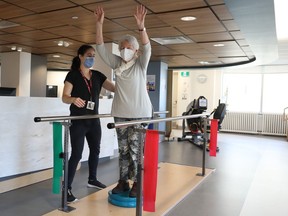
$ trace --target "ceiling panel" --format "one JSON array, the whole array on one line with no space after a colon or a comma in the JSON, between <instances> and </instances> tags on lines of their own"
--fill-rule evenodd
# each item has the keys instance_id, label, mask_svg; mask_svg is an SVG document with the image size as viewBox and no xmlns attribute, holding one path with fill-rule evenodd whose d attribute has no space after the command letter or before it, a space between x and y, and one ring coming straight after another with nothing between
<instances>
[{"instance_id":1,"label":"ceiling panel","mask_svg":"<svg viewBox=\"0 0 288 216\"><path fill-rule=\"evenodd\" d=\"M24 8L31 11L39 13L44 12L62 9L72 7L76 6L74 5L76 4L69 2L71 1L63 0L49 0L49 2L46 1L48 0L31 0L27 1L19 0L9 0L9 3L16 5L17 5L22 8Z\"/></svg>"},{"instance_id":2,"label":"ceiling panel","mask_svg":"<svg viewBox=\"0 0 288 216\"><path fill-rule=\"evenodd\" d=\"M147 15L145 21L145 26L147 29L151 28L168 27L170 26L166 23L162 21L155 15ZM128 18L113 19L114 22L119 24L128 29L133 30L138 30L138 28L134 17L126 17Z\"/></svg>"},{"instance_id":3,"label":"ceiling panel","mask_svg":"<svg viewBox=\"0 0 288 216\"><path fill-rule=\"evenodd\" d=\"M180 10L186 10L187 8L192 9L190 8L195 8L204 7L208 5L202 0L193 0L195 1L187 0L181 0L181 4L179 1L178 5L176 1L175 3L175 0L160 0L156 1L146 0L140 0L139 2L144 5L149 9L155 13L168 12Z\"/></svg>"},{"instance_id":4,"label":"ceiling panel","mask_svg":"<svg viewBox=\"0 0 288 216\"><path fill-rule=\"evenodd\" d=\"M199 43L203 42L207 42L226 41L233 40L233 38L229 32L215 32L217 33L205 34L188 35L193 41Z\"/></svg>"},{"instance_id":5,"label":"ceiling panel","mask_svg":"<svg viewBox=\"0 0 288 216\"><path fill-rule=\"evenodd\" d=\"M123 1L115 0L52 0L48 2L43 0L10 0L0 2L0 36L0 52L11 52L11 46L16 45L23 48L23 51L38 55L47 56L48 68L70 68L71 58L76 54L79 47L84 43L95 44L95 18L93 12L98 5L104 7L105 17L103 30L105 42L112 42L117 43L124 34L131 34L139 38L139 34L134 15L136 6L140 3L147 7L148 11L145 22L145 27L150 38L161 38L165 40L179 41L179 36L193 40L189 43L171 44L161 45L151 40L152 50L152 60L160 60L166 62L169 67L191 67L208 66L202 62L217 62L217 66L233 63L242 62L245 58L253 59L253 53L248 43L223 0L184 0L180 2L169 0L159 0L155 1L145 0L127 0ZM184 16L195 16L196 20L189 22L180 20ZM69 47L57 46L59 40L64 40L69 43ZM5 28L5 24L10 22L18 24L17 26ZM212 47L216 43L222 43L225 47ZM52 54L59 54L60 58L54 58Z\"/></svg>"},{"instance_id":6,"label":"ceiling panel","mask_svg":"<svg viewBox=\"0 0 288 216\"><path fill-rule=\"evenodd\" d=\"M69 37L74 36L78 36L91 34L91 32L84 30L72 25L62 25L64 26L60 26L49 28L47 28L43 31L48 32L54 35L62 36L68 33L69 31Z\"/></svg>"},{"instance_id":7,"label":"ceiling panel","mask_svg":"<svg viewBox=\"0 0 288 216\"><path fill-rule=\"evenodd\" d=\"M19 24L23 26L27 26L32 28L39 29L47 28L52 27L59 26L63 25L63 24L55 19L55 20L51 18L51 17L44 14L32 14L34 15L25 16L11 19L11 21Z\"/></svg>"},{"instance_id":8,"label":"ceiling panel","mask_svg":"<svg viewBox=\"0 0 288 216\"><path fill-rule=\"evenodd\" d=\"M223 4L224 5L219 5L213 6L211 7L214 12L219 19L222 20L232 20L233 18L227 7Z\"/></svg>"},{"instance_id":9,"label":"ceiling panel","mask_svg":"<svg viewBox=\"0 0 288 216\"><path fill-rule=\"evenodd\" d=\"M23 16L33 14L33 12L29 10L24 9L20 7L16 6L12 4L7 3L3 1L0 1L0 9L1 7L0 19L8 19Z\"/></svg>"},{"instance_id":10,"label":"ceiling panel","mask_svg":"<svg viewBox=\"0 0 288 216\"><path fill-rule=\"evenodd\" d=\"M173 12L165 14L158 15L159 19L171 26L175 27L185 34L200 34L209 33L222 32L226 31L226 30L222 24L217 18L211 10L210 8L200 8L202 9L184 10L186 11L177 12ZM192 21L182 21L181 18L186 16L191 16L196 17L196 20Z\"/></svg>"},{"instance_id":11,"label":"ceiling panel","mask_svg":"<svg viewBox=\"0 0 288 216\"><path fill-rule=\"evenodd\" d=\"M20 25L18 26L12 27L3 29L4 32L9 33L15 33L19 32L28 31L34 30L33 28L26 26Z\"/></svg>"},{"instance_id":12,"label":"ceiling panel","mask_svg":"<svg viewBox=\"0 0 288 216\"><path fill-rule=\"evenodd\" d=\"M59 37L55 34L50 33L40 30L35 30L31 31L28 31L16 33L16 35L22 36L28 38L35 40L41 40L49 38L55 38Z\"/></svg>"},{"instance_id":13,"label":"ceiling panel","mask_svg":"<svg viewBox=\"0 0 288 216\"><path fill-rule=\"evenodd\" d=\"M110 1L106 1L94 4L84 5L84 8L86 8L92 11L96 10L95 9L98 5L104 8L105 13L105 17L106 17L109 19L121 18L129 16L133 16L134 13L137 5L138 5L138 3L132 0L118 1L120 0L112 0Z\"/></svg>"},{"instance_id":14,"label":"ceiling panel","mask_svg":"<svg viewBox=\"0 0 288 216\"><path fill-rule=\"evenodd\" d=\"M69 0L72 2L78 5L83 5L91 3L99 2L103 2L103 0Z\"/></svg>"}]
</instances>

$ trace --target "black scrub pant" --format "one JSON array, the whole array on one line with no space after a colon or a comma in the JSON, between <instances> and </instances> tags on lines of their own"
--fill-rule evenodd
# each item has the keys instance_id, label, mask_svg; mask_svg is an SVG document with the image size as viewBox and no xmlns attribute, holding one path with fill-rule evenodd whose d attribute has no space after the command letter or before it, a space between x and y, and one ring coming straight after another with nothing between
<instances>
[{"instance_id":1,"label":"black scrub pant","mask_svg":"<svg viewBox=\"0 0 288 216\"><path fill-rule=\"evenodd\" d=\"M82 152L83 152L85 137L88 143L89 151L88 165L89 167L89 175L88 179L91 180L97 179L97 169L99 157L101 136L102 135L101 130L100 119L86 119L84 120L71 120L72 124L70 127L71 149L71 155L68 164L68 189L72 188L71 186L76 172L77 166L82 157Z\"/></svg>"}]
</instances>

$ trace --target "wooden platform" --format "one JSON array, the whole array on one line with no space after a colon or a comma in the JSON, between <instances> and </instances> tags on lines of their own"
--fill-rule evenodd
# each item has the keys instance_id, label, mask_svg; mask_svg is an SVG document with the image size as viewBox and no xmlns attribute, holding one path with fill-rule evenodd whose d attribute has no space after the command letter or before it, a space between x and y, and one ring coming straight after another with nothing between
<instances>
[{"instance_id":1,"label":"wooden platform","mask_svg":"<svg viewBox=\"0 0 288 216\"><path fill-rule=\"evenodd\" d=\"M183 199L213 171L210 169L206 169L204 177L195 175L198 173L201 173L202 169L198 167L194 167L174 164L168 163L160 163L159 165L160 169L158 171L158 181L156 201L156 212L147 212L143 211L142 215L152 215L154 216L163 215L166 213L176 205ZM56 210L44 215L49 216L65 216L69 215L78 216L88 216L92 215L97 216L132 216L136 215L136 208L124 208L118 207L113 205L108 202L108 192L117 185L115 184L95 193L83 198L76 202L69 205L71 206L76 208L76 209L68 213L58 210ZM59 204L60 206L60 199Z\"/></svg>"}]
</instances>

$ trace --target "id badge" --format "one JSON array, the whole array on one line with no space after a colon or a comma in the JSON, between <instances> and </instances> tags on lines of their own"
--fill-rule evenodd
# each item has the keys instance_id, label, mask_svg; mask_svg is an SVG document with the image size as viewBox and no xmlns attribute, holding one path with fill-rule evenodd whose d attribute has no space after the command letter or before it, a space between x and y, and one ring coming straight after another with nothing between
<instances>
[{"instance_id":1,"label":"id badge","mask_svg":"<svg viewBox=\"0 0 288 216\"><path fill-rule=\"evenodd\" d=\"M95 102L89 101L88 100L86 109L93 110L94 110L95 104Z\"/></svg>"}]
</instances>

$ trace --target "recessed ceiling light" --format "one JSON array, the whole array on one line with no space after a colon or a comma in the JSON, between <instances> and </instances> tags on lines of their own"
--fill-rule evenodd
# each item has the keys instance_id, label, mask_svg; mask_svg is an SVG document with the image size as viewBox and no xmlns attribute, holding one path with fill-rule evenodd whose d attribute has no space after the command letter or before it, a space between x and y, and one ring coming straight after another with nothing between
<instances>
[{"instance_id":1,"label":"recessed ceiling light","mask_svg":"<svg viewBox=\"0 0 288 216\"><path fill-rule=\"evenodd\" d=\"M62 41L58 41L58 46L63 46L64 42Z\"/></svg>"},{"instance_id":2,"label":"recessed ceiling light","mask_svg":"<svg viewBox=\"0 0 288 216\"><path fill-rule=\"evenodd\" d=\"M215 44L212 46L219 47L223 47L225 45L223 44Z\"/></svg>"},{"instance_id":3,"label":"recessed ceiling light","mask_svg":"<svg viewBox=\"0 0 288 216\"><path fill-rule=\"evenodd\" d=\"M178 36L176 37L170 37L156 38L152 38L150 39L162 45L175 44L192 43L194 42L189 38L182 36Z\"/></svg>"},{"instance_id":4,"label":"recessed ceiling light","mask_svg":"<svg viewBox=\"0 0 288 216\"><path fill-rule=\"evenodd\" d=\"M199 61L198 63L202 64L203 65L216 64L221 64L221 62L219 61Z\"/></svg>"},{"instance_id":5,"label":"recessed ceiling light","mask_svg":"<svg viewBox=\"0 0 288 216\"><path fill-rule=\"evenodd\" d=\"M182 19L180 20L185 21L192 21L196 20L196 17L190 16L185 16L180 18Z\"/></svg>"},{"instance_id":6,"label":"recessed ceiling light","mask_svg":"<svg viewBox=\"0 0 288 216\"><path fill-rule=\"evenodd\" d=\"M69 42L63 41L64 48L65 47L67 47L71 44Z\"/></svg>"},{"instance_id":7,"label":"recessed ceiling light","mask_svg":"<svg viewBox=\"0 0 288 216\"><path fill-rule=\"evenodd\" d=\"M16 46L12 46L11 49L12 50L16 50L18 48Z\"/></svg>"},{"instance_id":8,"label":"recessed ceiling light","mask_svg":"<svg viewBox=\"0 0 288 216\"><path fill-rule=\"evenodd\" d=\"M13 27L19 26L19 24L4 20L0 20L0 29L3 29Z\"/></svg>"},{"instance_id":9,"label":"recessed ceiling light","mask_svg":"<svg viewBox=\"0 0 288 216\"><path fill-rule=\"evenodd\" d=\"M60 55L53 55L52 57L56 58L60 58Z\"/></svg>"},{"instance_id":10,"label":"recessed ceiling light","mask_svg":"<svg viewBox=\"0 0 288 216\"><path fill-rule=\"evenodd\" d=\"M18 52L22 52L22 47L18 47L17 50Z\"/></svg>"},{"instance_id":11,"label":"recessed ceiling light","mask_svg":"<svg viewBox=\"0 0 288 216\"><path fill-rule=\"evenodd\" d=\"M72 16L72 19L76 20L77 19L80 17L76 16Z\"/></svg>"}]
</instances>

